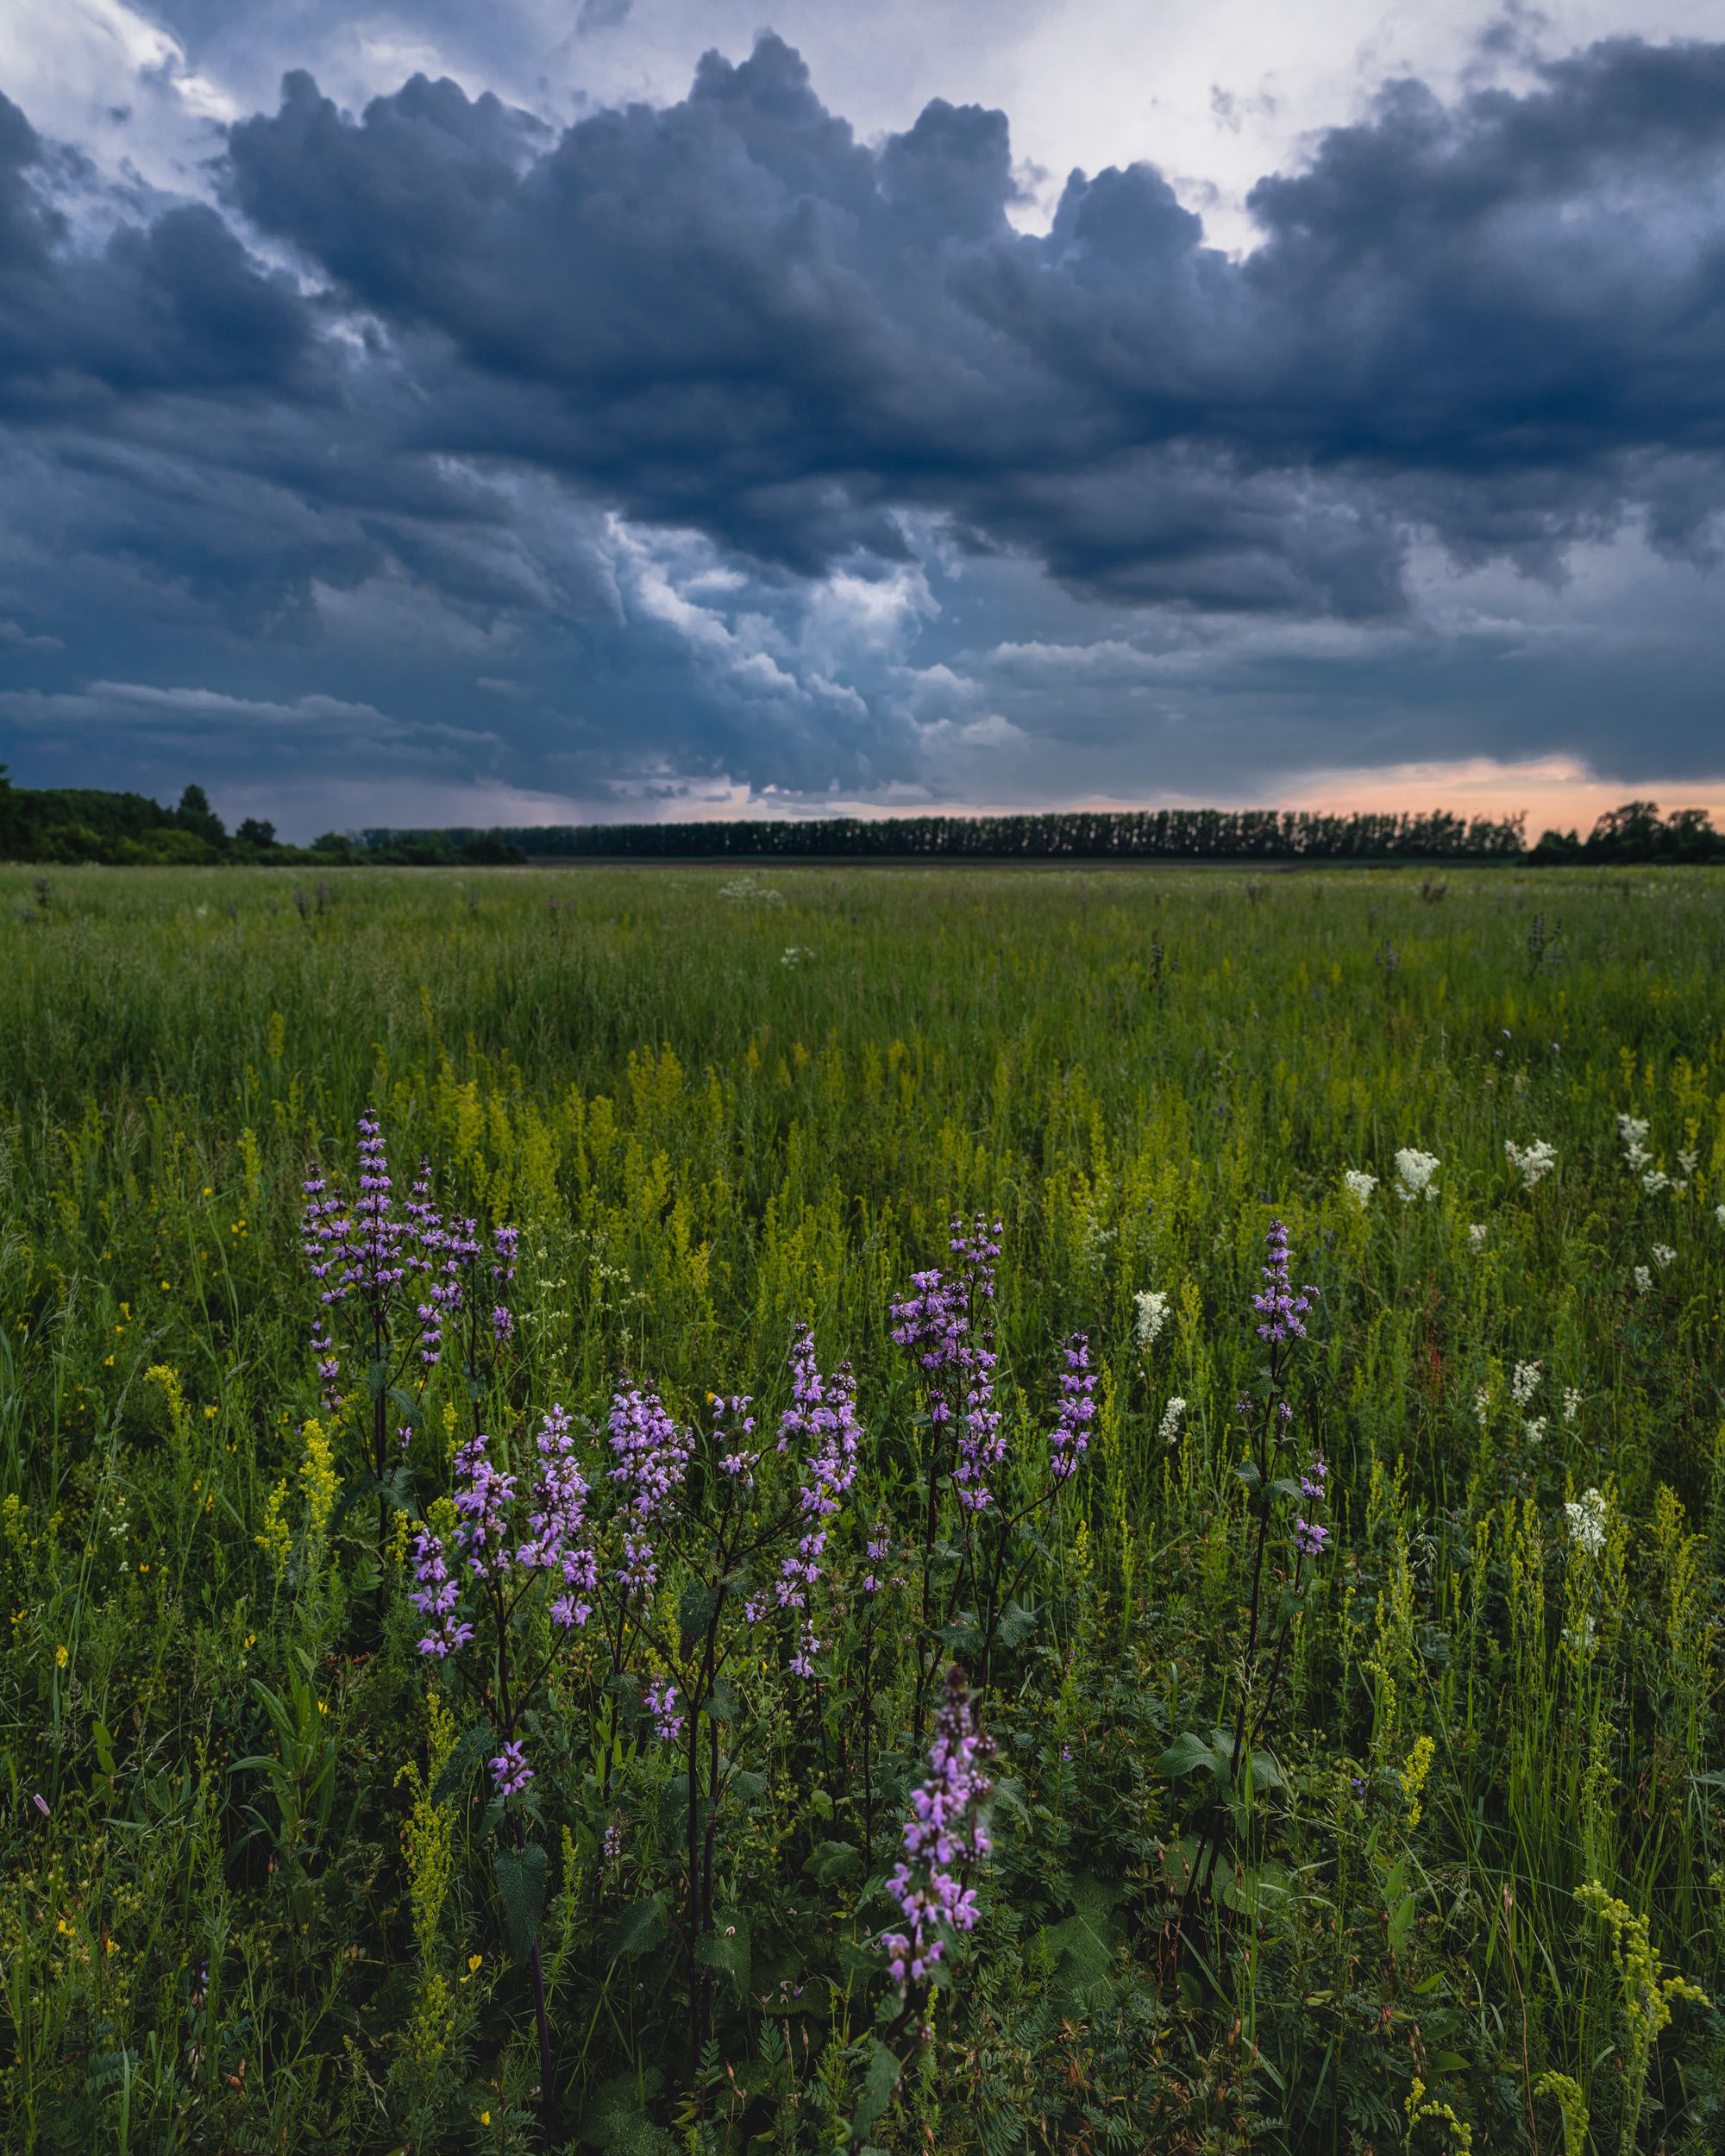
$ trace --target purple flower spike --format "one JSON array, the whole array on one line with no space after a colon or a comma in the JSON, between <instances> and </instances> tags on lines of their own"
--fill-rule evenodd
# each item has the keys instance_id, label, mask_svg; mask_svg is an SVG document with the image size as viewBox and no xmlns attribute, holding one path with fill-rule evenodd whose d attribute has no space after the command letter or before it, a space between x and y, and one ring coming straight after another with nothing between
<instances>
[{"instance_id":1,"label":"purple flower spike","mask_svg":"<svg viewBox=\"0 0 1725 2156\"><path fill-rule=\"evenodd\" d=\"M488 1764L493 1779L495 1792L499 1798L505 1799L523 1792L533 1777L533 1771L525 1760L523 1744L518 1740L508 1740L504 1743L500 1753L489 1760Z\"/></svg>"},{"instance_id":2,"label":"purple flower spike","mask_svg":"<svg viewBox=\"0 0 1725 2156\"><path fill-rule=\"evenodd\" d=\"M1093 1395L1096 1381L1088 1363L1087 1335L1076 1332L1062 1346L1063 1365L1058 1378L1059 1398L1050 1439L1051 1469L1055 1482L1065 1482L1076 1470L1079 1459L1088 1450L1088 1432L1095 1413Z\"/></svg>"},{"instance_id":3,"label":"purple flower spike","mask_svg":"<svg viewBox=\"0 0 1725 2156\"><path fill-rule=\"evenodd\" d=\"M912 1815L904 1827L905 1858L892 1873L888 1888L900 1909L903 1928L882 1934L881 1940L894 1981L903 1987L924 1981L941 1962L952 1934L972 1930L979 1912L969 1876L991 1849L985 1809L993 1786L981 1768L995 1747L977 1728L964 1673L955 1665L950 1670L929 1755L931 1773L912 1798Z\"/></svg>"},{"instance_id":4,"label":"purple flower spike","mask_svg":"<svg viewBox=\"0 0 1725 2156\"><path fill-rule=\"evenodd\" d=\"M1281 1221L1273 1221L1268 1232L1269 1261L1261 1269L1268 1288L1252 1297L1253 1307L1264 1320L1256 1327L1260 1338L1276 1345L1292 1338L1306 1338L1303 1319L1311 1307L1311 1299L1317 1290L1307 1284L1295 1294L1290 1285L1288 1231Z\"/></svg>"},{"instance_id":5,"label":"purple flower spike","mask_svg":"<svg viewBox=\"0 0 1725 2156\"><path fill-rule=\"evenodd\" d=\"M1321 1555L1329 1539L1329 1530L1320 1524L1309 1523L1302 1518L1296 1518L1295 1530L1295 1548L1302 1556L1315 1558Z\"/></svg>"}]
</instances>

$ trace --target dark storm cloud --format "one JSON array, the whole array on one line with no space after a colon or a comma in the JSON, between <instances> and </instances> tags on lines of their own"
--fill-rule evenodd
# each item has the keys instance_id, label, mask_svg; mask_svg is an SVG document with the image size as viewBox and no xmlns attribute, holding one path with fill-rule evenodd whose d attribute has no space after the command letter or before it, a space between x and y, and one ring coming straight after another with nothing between
<instances>
[{"instance_id":1,"label":"dark storm cloud","mask_svg":"<svg viewBox=\"0 0 1725 2156\"><path fill-rule=\"evenodd\" d=\"M795 53L769 37L739 66L710 54L682 104L596 113L536 154L518 115L420 80L347 120L302 75L290 78L279 113L237 126L230 140L235 198L258 226L293 245L382 319L446 339L449 366L422 422L427 443L549 464L638 518L692 523L723 542L812 572L851 548L899 551L889 510L907 502L947 514L977 542L1023 548L1073 584L1124 599L1371 614L1397 603L1403 531L1423 523L1460 553L1549 567L1563 545L1642 508L1667 546L1699 543L1721 442L1725 338L1725 47L1613 43L1549 68L1530 94L1481 93L1446 108L1414 84L1387 91L1369 121L1323 136L1308 171L1262 182L1251 198L1264 244L1241 264L1204 247L1201 224L1150 166L1072 177L1046 238L1013 230L1010 153L1003 116L932 103L913 129L869 150L819 103Z\"/></svg>"},{"instance_id":2,"label":"dark storm cloud","mask_svg":"<svg viewBox=\"0 0 1725 2156\"><path fill-rule=\"evenodd\" d=\"M229 130L216 209L114 205L100 245L65 207L94 185L0 98L0 667L16 682L13 724L143 728L141 694L74 705L91 682L205 685L188 726L247 711L407 711L454 755L477 740L508 782L602 787L616 770L856 790L917 782L930 738L996 740L984 667L963 680L941 663L975 637L977 590L1015 591L1004 611L1078 594L1110 636L1138 609L1356 629L1413 618L1433 554L1559 578L1575 544L1639 522L1657 549L1703 563L1718 537L1725 422L1725 46L1609 44L1541 70L1525 93L1478 92L1449 106L1404 83L1251 195L1262 243L1241 260L1207 246L1201 222L1150 165L1070 178L1046 234L1019 232L1005 116L935 101L910 129L869 146L820 103L796 53L769 35L741 66L709 54L681 103L593 112L559 135L497 99L417 78L351 117L294 74L277 110ZM931 530L969 561L918 676L867 597L904 578L899 621L933 623L911 588L932 564ZM1504 749L1552 739L1538 662L1486 699ZM494 733L469 725L480 679L520 683ZM838 564L854 581L824 617L813 585ZM1430 723L1418 712L1394 744L1426 749ZM1037 705L1014 693L1013 726L1033 735ZM1107 724L1142 730L1120 691Z\"/></svg>"}]
</instances>

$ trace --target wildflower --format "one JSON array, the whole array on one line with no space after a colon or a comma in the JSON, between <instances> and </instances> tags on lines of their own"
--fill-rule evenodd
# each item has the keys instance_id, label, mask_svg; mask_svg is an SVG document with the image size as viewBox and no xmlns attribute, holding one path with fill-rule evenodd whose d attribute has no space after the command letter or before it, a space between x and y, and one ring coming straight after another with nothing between
<instances>
[{"instance_id":1,"label":"wildflower","mask_svg":"<svg viewBox=\"0 0 1725 2156\"><path fill-rule=\"evenodd\" d=\"M1079 1457L1088 1450L1088 1426L1095 1413L1093 1395L1096 1380L1088 1365L1087 1335L1076 1332L1064 1343L1062 1351L1065 1365L1057 1379L1060 1396L1050 1438L1051 1474L1056 1482L1063 1482L1076 1471Z\"/></svg>"},{"instance_id":2,"label":"wildflower","mask_svg":"<svg viewBox=\"0 0 1725 2156\"><path fill-rule=\"evenodd\" d=\"M1658 1244L1652 1247L1651 1255L1656 1265L1663 1271L1675 1261L1677 1252L1672 1245Z\"/></svg>"},{"instance_id":3,"label":"wildflower","mask_svg":"<svg viewBox=\"0 0 1725 2156\"><path fill-rule=\"evenodd\" d=\"M1006 1456L994 1398L994 1371L998 1362L994 1337L994 1263L1000 1253L1000 1223L978 1214L969 1223L953 1219L949 1248L960 1264L951 1275L932 1269L912 1275L912 1294L892 1305L893 1339L909 1349L923 1373L933 1439L938 1445L947 1426L959 1417L952 1481L960 1504L966 1511L981 1512L993 1502L989 1476Z\"/></svg>"},{"instance_id":4,"label":"wildflower","mask_svg":"<svg viewBox=\"0 0 1725 2156\"><path fill-rule=\"evenodd\" d=\"M683 1728L685 1719L677 1708L679 1694L675 1685L665 1680L653 1680L646 1688L643 1696L643 1708L654 1720L656 1733L665 1742L674 1742Z\"/></svg>"},{"instance_id":5,"label":"wildflower","mask_svg":"<svg viewBox=\"0 0 1725 2156\"><path fill-rule=\"evenodd\" d=\"M1645 1144L1650 1126L1647 1119L1635 1118L1626 1113L1619 1113L1617 1119L1618 1130L1624 1144L1626 1160L1632 1171L1640 1170L1648 1163L1652 1157Z\"/></svg>"},{"instance_id":6,"label":"wildflower","mask_svg":"<svg viewBox=\"0 0 1725 2156\"><path fill-rule=\"evenodd\" d=\"M1411 1203L1423 1197L1427 1201L1434 1200L1438 1194L1433 1179L1441 1163L1439 1156L1408 1146L1396 1151L1395 1161L1397 1177L1397 1194L1404 1203Z\"/></svg>"},{"instance_id":7,"label":"wildflower","mask_svg":"<svg viewBox=\"0 0 1725 2156\"><path fill-rule=\"evenodd\" d=\"M1259 1337L1274 1345L1291 1338L1306 1338L1303 1317L1309 1311L1315 1289L1307 1284L1295 1294L1290 1286L1287 1230L1281 1221L1272 1221L1266 1235L1270 1261L1261 1269L1269 1288L1253 1296L1253 1307L1265 1320L1256 1327Z\"/></svg>"},{"instance_id":8,"label":"wildflower","mask_svg":"<svg viewBox=\"0 0 1725 2156\"><path fill-rule=\"evenodd\" d=\"M1356 1209L1364 1212L1380 1179L1370 1172L1349 1168L1344 1173L1342 1181L1345 1193Z\"/></svg>"},{"instance_id":9,"label":"wildflower","mask_svg":"<svg viewBox=\"0 0 1725 2156\"><path fill-rule=\"evenodd\" d=\"M63 1669L66 1666L69 1658L69 1650L63 1643L56 1646L55 1654L55 1661L57 1668Z\"/></svg>"},{"instance_id":10,"label":"wildflower","mask_svg":"<svg viewBox=\"0 0 1725 2156\"><path fill-rule=\"evenodd\" d=\"M1564 1406L1564 1420L1566 1425L1571 1426L1577 1421L1583 1402L1583 1394L1578 1388L1571 1387L1565 1388L1563 1395Z\"/></svg>"},{"instance_id":11,"label":"wildflower","mask_svg":"<svg viewBox=\"0 0 1725 2156\"><path fill-rule=\"evenodd\" d=\"M1525 1148L1517 1145L1515 1141L1505 1139L1504 1151L1510 1166L1520 1175L1524 1189L1531 1190L1556 1166L1556 1150L1546 1140L1535 1140Z\"/></svg>"},{"instance_id":12,"label":"wildflower","mask_svg":"<svg viewBox=\"0 0 1725 2156\"><path fill-rule=\"evenodd\" d=\"M609 1421L611 1447L618 1463L611 1471L611 1479L620 1485L635 1519L649 1523L665 1509L684 1482L693 1444L687 1433L679 1430L654 1393L636 1388L615 1394Z\"/></svg>"},{"instance_id":13,"label":"wildflower","mask_svg":"<svg viewBox=\"0 0 1725 2156\"><path fill-rule=\"evenodd\" d=\"M416 1586L410 1593L409 1600L431 1623L431 1629L418 1642L419 1651L442 1659L466 1645L474 1636L474 1626L455 1617L460 1589L448 1573L444 1542L428 1527L416 1536L414 1565Z\"/></svg>"},{"instance_id":14,"label":"wildflower","mask_svg":"<svg viewBox=\"0 0 1725 2156\"><path fill-rule=\"evenodd\" d=\"M1677 1156L1679 1166L1685 1177L1692 1176L1697 1169L1699 1162L1699 1151L1690 1149L1680 1149Z\"/></svg>"},{"instance_id":15,"label":"wildflower","mask_svg":"<svg viewBox=\"0 0 1725 2156\"><path fill-rule=\"evenodd\" d=\"M1649 1293L1653 1286L1653 1277L1650 1269L1644 1265L1638 1265L1633 1269L1634 1283L1638 1292L1643 1294Z\"/></svg>"},{"instance_id":16,"label":"wildflower","mask_svg":"<svg viewBox=\"0 0 1725 2156\"><path fill-rule=\"evenodd\" d=\"M1484 1250L1487 1238L1487 1223L1470 1224L1468 1230L1471 1251L1476 1255Z\"/></svg>"},{"instance_id":17,"label":"wildflower","mask_svg":"<svg viewBox=\"0 0 1725 2156\"><path fill-rule=\"evenodd\" d=\"M994 1749L992 1740L977 1729L964 1672L951 1667L929 1754L930 1775L912 1796L912 1815L904 1827L905 1857L888 1878L888 1890L899 1907L903 1928L883 1933L881 1941L893 1980L903 1988L925 1980L942 1960L952 1934L973 1929L979 1912L969 1875L991 1850L986 1807L993 1787L981 1768Z\"/></svg>"},{"instance_id":18,"label":"wildflower","mask_svg":"<svg viewBox=\"0 0 1725 2156\"><path fill-rule=\"evenodd\" d=\"M1491 1406L1491 1395L1489 1386L1481 1386L1475 1395L1474 1407L1477 1421L1483 1430L1489 1422Z\"/></svg>"},{"instance_id":19,"label":"wildflower","mask_svg":"<svg viewBox=\"0 0 1725 2156\"><path fill-rule=\"evenodd\" d=\"M1146 1349L1154 1344L1166 1321L1170 1297L1165 1291L1144 1289L1135 1294L1134 1334L1138 1346ZM1725 1225L1725 1207L1721 1207L1722 1224Z\"/></svg>"},{"instance_id":20,"label":"wildflower","mask_svg":"<svg viewBox=\"0 0 1725 2156\"><path fill-rule=\"evenodd\" d=\"M1540 1381L1542 1368L1540 1362L1516 1363L1514 1369L1511 1388L1512 1398L1516 1407L1525 1406L1530 1401Z\"/></svg>"},{"instance_id":21,"label":"wildflower","mask_svg":"<svg viewBox=\"0 0 1725 2156\"><path fill-rule=\"evenodd\" d=\"M1320 1501L1325 1498L1327 1463L1320 1454L1302 1472L1300 1485L1302 1495Z\"/></svg>"},{"instance_id":22,"label":"wildflower","mask_svg":"<svg viewBox=\"0 0 1725 2156\"><path fill-rule=\"evenodd\" d=\"M806 1613L789 1666L794 1674L812 1678L821 1643L807 1610L819 1581L831 1521L856 1480L861 1432L855 1411L854 1381L848 1366L842 1366L831 1381L824 1380L817 1364L812 1332L805 1326L793 1348L793 1399L781 1417L776 1450L786 1453L795 1437L812 1442L798 1495L804 1531L794 1551L782 1559L775 1592L778 1607ZM731 1403L733 1408L750 1404L741 1400Z\"/></svg>"},{"instance_id":23,"label":"wildflower","mask_svg":"<svg viewBox=\"0 0 1725 2156\"><path fill-rule=\"evenodd\" d=\"M1542 1441L1547 1425L1548 1418L1540 1416L1525 1420L1523 1425L1523 1435L1526 1441L1532 1445L1536 1445Z\"/></svg>"},{"instance_id":24,"label":"wildflower","mask_svg":"<svg viewBox=\"0 0 1725 2156\"><path fill-rule=\"evenodd\" d=\"M519 1739L505 1741L499 1754L488 1760L497 1796L503 1799L521 1793L533 1777L533 1771L525 1760L524 1747Z\"/></svg>"},{"instance_id":25,"label":"wildflower","mask_svg":"<svg viewBox=\"0 0 1725 2156\"><path fill-rule=\"evenodd\" d=\"M1600 1556L1605 1546L1608 1514L1606 1501L1597 1488L1590 1488L1578 1501L1566 1501L1564 1507L1570 1538L1585 1555L1590 1557Z\"/></svg>"},{"instance_id":26,"label":"wildflower","mask_svg":"<svg viewBox=\"0 0 1725 2156\"><path fill-rule=\"evenodd\" d=\"M1642 1187L1648 1195L1658 1196L1672 1187L1670 1177L1663 1171L1654 1167L1645 1171L1641 1177Z\"/></svg>"},{"instance_id":27,"label":"wildflower","mask_svg":"<svg viewBox=\"0 0 1725 2156\"><path fill-rule=\"evenodd\" d=\"M785 948L780 962L782 967L794 970L804 962L812 958L816 955L811 947L792 945Z\"/></svg>"},{"instance_id":28,"label":"wildflower","mask_svg":"<svg viewBox=\"0 0 1725 2156\"><path fill-rule=\"evenodd\" d=\"M1716 1207L1716 1222L1720 1226L1725 1229L1725 1203L1722 1203Z\"/></svg>"},{"instance_id":29,"label":"wildflower","mask_svg":"<svg viewBox=\"0 0 1725 2156\"><path fill-rule=\"evenodd\" d=\"M585 1507L589 1486L575 1463L570 1418L556 1403L543 1417L535 1443L540 1459L527 1535L517 1549L514 1562L524 1570L558 1570L570 1592L552 1601L549 1613L553 1622L565 1629L586 1626L599 1587L598 1558L587 1536Z\"/></svg>"},{"instance_id":30,"label":"wildflower","mask_svg":"<svg viewBox=\"0 0 1725 2156\"><path fill-rule=\"evenodd\" d=\"M1158 1427L1158 1438L1165 1445L1172 1445L1177 1440L1188 1405L1185 1397L1176 1395L1170 1397L1167 1403Z\"/></svg>"}]
</instances>

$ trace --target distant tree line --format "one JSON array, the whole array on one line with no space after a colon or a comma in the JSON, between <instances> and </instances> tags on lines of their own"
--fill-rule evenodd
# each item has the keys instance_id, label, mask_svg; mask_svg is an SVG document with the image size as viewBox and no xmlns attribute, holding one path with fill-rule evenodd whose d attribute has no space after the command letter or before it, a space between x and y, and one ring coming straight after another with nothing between
<instances>
[{"instance_id":1,"label":"distant tree line","mask_svg":"<svg viewBox=\"0 0 1725 2156\"><path fill-rule=\"evenodd\" d=\"M304 849L280 843L272 822L248 817L230 834L198 784L186 786L176 807L167 808L141 793L77 788L31 789L15 787L0 764L0 859L50 865L95 862L114 865L319 864L486 865L524 862L525 853L492 833L405 833L381 844L363 843L350 835L328 832Z\"/></svg>"},{"instance_id":2,"label":"distant tree line","mask_svg":"<svg viewBox=\"0 0 1725 2156\"><path fill-rule=\"evenodd\" d=\"M1653 801L1633 801L1602 814L1588 837L1548 830L1529 850L1522 816L1468 818L1449 813L1327 815L1313 812L1192 810L612 824L327 832L303 849L279 842L273 823L248 817L230 834L198 785L188 785L172 809L136 793L15 787L0 765L0 859L42 863L485 866L564 859L1116 861L1516 862L1535 866L1725 861L1725 839L1703 809L1680 809L1663 817Z\"/></svg>"},{"instance_id":3,"label":"distant tree line","mask_svg":"<svg viewBox=\"0 0 1725 2156\"><path fill-rule=\"evenodd\" d=\"M1525 818L1465 818L1447 813L1336 816L1284 811L1161 810L1157 811L724 822L693 822L520 828L490 834L537 858L956 859L1043 861L1226 860L1279 861L1369 859L1514 861L1525 856ZM381 829L361 833L366 844L390 847L425 835ZM478 835L456 831L447 835L462 840Z\"/></svg>"}]
</instances>

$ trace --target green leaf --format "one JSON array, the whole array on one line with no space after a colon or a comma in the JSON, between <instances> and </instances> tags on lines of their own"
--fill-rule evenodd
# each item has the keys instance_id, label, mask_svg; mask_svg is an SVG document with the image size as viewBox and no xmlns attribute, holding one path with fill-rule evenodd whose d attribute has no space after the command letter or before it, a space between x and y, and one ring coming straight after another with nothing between
<instances>
[{"instance_id":1,"label":"green leaf","mask_svg":"<svg viewBox=\"0 0 1725 2156\"><path fill-rule=\"evenodd\" d=\"M718 1602L718 1589L704 1581L693 1580L685 1588L679 1600L677 1615L681 1640L686 1653L706 1633Z\"/></svg>"},{"instance_id":2,"label":"green leaf","mask_svg":"<svg viewBox=\"0 0 1725 2156\"><path fill-rule=\"evenodd\" d=\"M667 1927L663 1896L656 1896L625 1907L619 1914L612 1933L609 1949L612 1959L637 1956L651 1952L664 1938Z\"/></svg>"},{"instance_id":3,"label":"green leaf","mask_svg":"<svg viewBox=\"0 0 1725 2156\"><path fill-rule=\"evenodd\" d=\"M727 1679L719 1677L713 1681L705 1704L705 1711L715 1721L724 1724L734 1723L738 1713L738 1701L734 1689Z\"/></svg>"},{"instance_id":4,"label":"green leaf","mask_svg":"<svg viewBox=\"0 0 1725 2156\"><path fill-rule=\"evenodd\" d=\"M876 2040L864 2078L861 2097L850 2121L850 2132L852 2141L860 2141L867 2132L887 2110L898 2087L902 2070L901 2062L888 2047Z\"/></svg>"},{"instance_id":5,"label":"green leaf","mask_svg":"<svg viewBox=\"0 0 1725 2156\"><path fill-rule=\"evenodd\" d=\"M804 1864L803 1869L822 1886L830 1888L862 1872L862 1862L860 1852L849 1842L829 1839L821 1842Z\"/></svg>"},{"instance_id":6,"label":"green leaf","mask_svg":"<svg viewBox=\"0 0 1725 2156\"><path fill-rule=\"evenodd\" d=\"M531 1845L518 1853L499 1849L494 1859L499 1890L512 1955L518 1965L529 1960L543 1915L548 1865L547 1852L542 1846Z\"/></svg>"},{"instance_id":7,"label":"green leaf","mask_svg":"<svg viewBox=\"0 0 1725 2156\"><path fill-rule=\"evenodd\" d=\"M1255 1790L1285 1788L1284 1777L1274 1757L1267 1752L1253 1752L1251 1760L1251 1771Z\"/></svg>"},{"instance_id":8,"label":"green leaf","mask_svg":"<svg viewBox=\"0 0 1725 2156\"><path fill-rule=\"evenodd\" d=\"M752 1801L764 1794L768 1785L768 1777L763 1772L750 1770L740 1770L734 1775L731 1786L738 1796Z\"/></svg>"},{"instance_id":9,"label":"green leaf","mask_svg":"<svg viewBox=\"0 0 1725 2156\"><path fill-rule=\"evenodd\" d=\"M1015 1600L1008 1603L1000 1620L997 1636L1000 1645L1008 1651L1015 1651L1032 1634L1038 1623L1038 1614Z\"/></svg>"},{"instance_id":10,"label":"green leaf","mask_svg":"<svg viewBox=\"0 0 1725 2156\"><path fill-rule=\"evenodd\" d=\"M720 1912L714 1929L702 1936L696 1946L695 1959L699 1965L716 1970L730 1977L739 2004L747 2000L750 1967L750 1932L746 1918L738 1911Z\"/></svg>"},{"instance_id":11,"label":"green leaf","mask_svg":"<svg viewBox=\"0 0 1725 2156\"><path fill-rule=\"evenodd\" d=\"M1176 1780L1201 1769L1220 1779L1226 1777L1229 1755L1195 1732L1186 1731L1178 1736L1163 1751L1158 1762L1159 1770L1164 1776Z\"/></svg>"}]
</instances>

